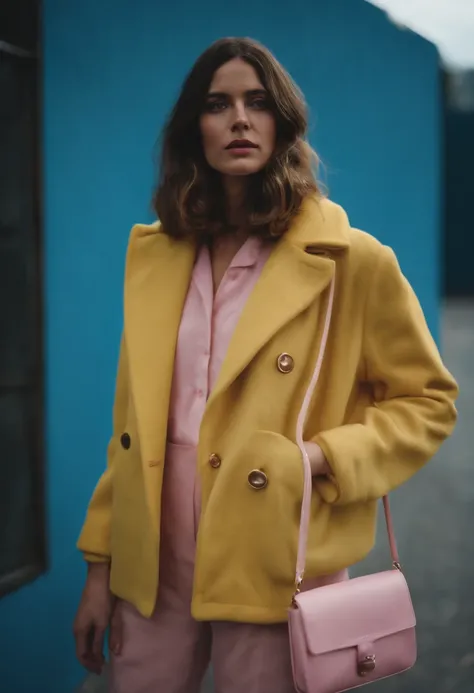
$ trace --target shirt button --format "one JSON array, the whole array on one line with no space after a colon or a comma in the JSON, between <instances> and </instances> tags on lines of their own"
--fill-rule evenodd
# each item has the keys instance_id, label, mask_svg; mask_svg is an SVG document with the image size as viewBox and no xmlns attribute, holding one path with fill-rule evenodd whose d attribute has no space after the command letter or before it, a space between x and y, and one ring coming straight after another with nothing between
<instances>
[{"instance_id":1,"label":"shirt button","mask_svg":"<svg viewBox=\"0 0 474 693\"><path fill-rule=\"evenodd\" d=\"M200 398L202 398L204 395L204 393L202 389L198 389L196 392L197 396Z\"/></svg>"}]
</instances>

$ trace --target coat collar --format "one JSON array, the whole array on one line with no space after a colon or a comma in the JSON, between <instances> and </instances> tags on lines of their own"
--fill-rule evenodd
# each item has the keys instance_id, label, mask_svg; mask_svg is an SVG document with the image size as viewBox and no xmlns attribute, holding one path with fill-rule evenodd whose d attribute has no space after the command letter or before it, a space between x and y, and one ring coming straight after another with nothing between
<instances>
[{"instance_id":1,"label":"coat collar","mask_svg":"<svg viewBox=\"0 0 474 693\"><path fill-rule=\"evenodd\" d=\"M294 245L308 252L314 249L337 252L346 250L350 244L350 224L346 213L341 207L324 198L319 198L312 196L303 201L301 209L284 238L286 242Z\"/></svg>"},{"instance_id":2,"label":"coat collar","mask_svg":"<svg viewBox=\"0 0 474 693\"><path fill-rule=\"evenodd\" d=\"M170 238L161 232L159 223L149 226L137 225L132 233L127 256L124 307L125 336L130 367L130 379L144 464L152 464L162 458L166 436L169 401L176 343L180 321L196 255L195 244ZM308 198L286 235L277 243L243 311L233 336L217 382L208 402L209 408L238 376L275 333L318 298L329 284L334 272L334 254L344 251L350 244L350 227L346 216L341 208L328 201Z\"/></svg>"}]
</instances>

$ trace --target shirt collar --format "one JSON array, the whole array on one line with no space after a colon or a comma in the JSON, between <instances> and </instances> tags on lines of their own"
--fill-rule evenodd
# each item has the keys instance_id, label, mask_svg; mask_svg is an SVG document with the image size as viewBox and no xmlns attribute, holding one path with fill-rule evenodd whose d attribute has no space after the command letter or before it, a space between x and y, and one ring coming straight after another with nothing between
<instances>
[{"instance_id":1,"label":"shirt collar","mask_svg":"<svg viewBox=\"0 0 474 693\"><path fill-rule=\"evenodd\" d=\"M230 265L231 268L247 268L255 266L257 263L261 252L263 241L257 237L249 237L240 248L234 257Z\"/></svg>"}]
</instances>

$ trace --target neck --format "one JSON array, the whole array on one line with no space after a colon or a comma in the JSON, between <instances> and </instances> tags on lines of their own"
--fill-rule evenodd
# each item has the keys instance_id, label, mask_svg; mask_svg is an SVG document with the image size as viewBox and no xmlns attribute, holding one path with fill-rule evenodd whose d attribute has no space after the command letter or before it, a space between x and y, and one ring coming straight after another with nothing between
<instances>
[{"instance_id":1,"label":"neck","mask_svg":"<svg viewBox=\"0 0 474 693\"><path fill-rule=\"evenodd\" d=\"M246 191L245 176L231 176L223 178L223 183L224 191L226 199L226 207L227 219L230 226L241 228L245 227L245 195Z\"/></svg>"}]
</instances>

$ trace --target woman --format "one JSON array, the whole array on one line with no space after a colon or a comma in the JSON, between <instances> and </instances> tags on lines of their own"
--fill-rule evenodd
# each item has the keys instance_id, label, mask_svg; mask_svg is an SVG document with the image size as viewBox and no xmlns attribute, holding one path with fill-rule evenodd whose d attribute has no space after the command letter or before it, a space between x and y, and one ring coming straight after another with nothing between
<instances>
[{"instance_id":1,"label":"woman","mask_svg":"<svg viewBox=\"0 0 474 693\"><path fill-rule=\"evenodd\" d=\"M165 128L160 182L154 202L161 223L133 228L126 263L124 323L108 464L92 498L79 542L88 565L88 576L74 626L78 657L89 670L100 671L104 633L113 610L110 644L113 693L197 693L208 664L212 662L217 693L290 693L293 689L288 645L287 612L293 592L303 470L295 435L297 417L314 368L327 311L330 286L335 287L333 315L321 375L307 418L305 440L313 471L313 499L306 574L314 585L345 579L347 567L363 558L373 546L377 499L407 480L432 456L454 427L456 384L443 365L415 295L401 273L393 252L365 233L352 229L343 210L320 195L312 170L312 152L304 140L307 123L303 98L285 71L265 48L247 39L221 39L196 61Z\"/></svg>"}]
</instances>

